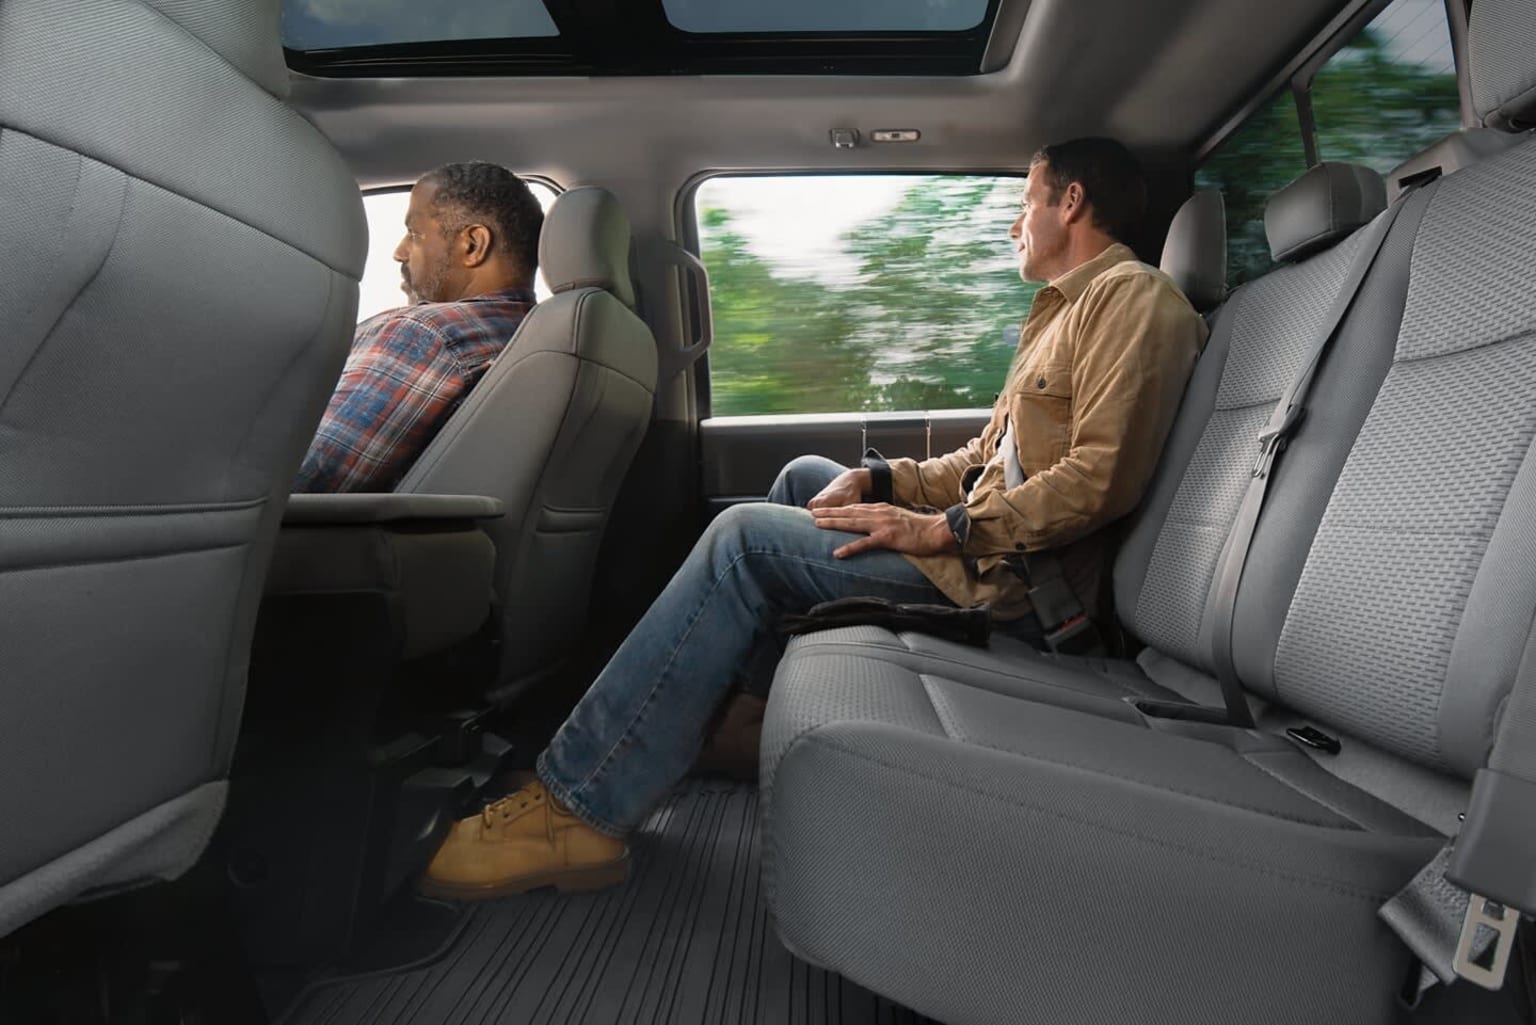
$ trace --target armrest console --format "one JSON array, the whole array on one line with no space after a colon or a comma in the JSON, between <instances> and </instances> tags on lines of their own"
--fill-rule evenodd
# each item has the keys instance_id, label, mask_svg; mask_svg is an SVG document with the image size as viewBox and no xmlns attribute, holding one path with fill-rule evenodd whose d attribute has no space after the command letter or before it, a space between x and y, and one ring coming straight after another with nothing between
<instances>
[{"instance_id":1,"label":"armrest console","mask_svg":"<svg viewBox=\"0 0 1536 1025\"><path fill-rule=\"evenodd\" d=\"M491 611L496 550L478 522L503 516L505 506L499 499L477 496L378 493L374 494L303 494L290 497L278 536L265 590L266 598L324 598L386 602L401 655L408 660L440 651L474 635Z\"/></svg>"},{"instance_id":2,"label":"armrest console","mask_svg":"<svg viewBox=\"0 0 1536 1025\"><path fill-rule=\"evenodd\" d=\"M485 496L394 493L349 493L345 494L297 494L290 496L283 518L283 526L304 525L379 524L410 522L496 519L505 515L505 505L501 500Z\"/></svg>"}]
</instances>

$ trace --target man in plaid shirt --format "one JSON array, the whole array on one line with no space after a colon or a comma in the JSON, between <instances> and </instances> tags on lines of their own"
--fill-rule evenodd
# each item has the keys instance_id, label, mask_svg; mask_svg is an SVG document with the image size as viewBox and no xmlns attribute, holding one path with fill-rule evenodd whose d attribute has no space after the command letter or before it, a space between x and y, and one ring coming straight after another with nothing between
<instances>
[{"instance_id":1,"label":"man in plaid shirt","mask_svg":"<svg viewBox=\"0 0 1536 1025\"><path fill-rule=\"evenodd\" d=\"M297 492L389 491L401 479L509 340L535 302L533 285L543 213L527 185L505 168L484 162L449 164L422 177L413 188L405 221L406 233L393 255L401 264L402 288L414 305L381 313L360 324L339 382L292 488Z\"/></svg>"}]
</instances>

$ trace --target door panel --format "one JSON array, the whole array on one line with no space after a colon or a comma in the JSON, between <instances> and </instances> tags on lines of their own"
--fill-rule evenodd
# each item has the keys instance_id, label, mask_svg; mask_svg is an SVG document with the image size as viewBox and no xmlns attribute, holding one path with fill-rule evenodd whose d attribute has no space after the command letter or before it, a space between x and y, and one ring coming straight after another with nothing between
<instances>
[{"instance_id":1,"label":"door panel","mask_svg":"<svg viewBox=\"0 0 1536 1025\"><path fill-rule=\"evenodd\" d=\"M940 410L929 413L839 413L706 418L700 425L702 456L702 490L711 516L731 504L764 499L781 467L801 454L821 455L847 465L856 465L866 448L875 447L888 458L909 457L918 459L953 451L981 432L988 420L991 410Z\"/></svg>"}]
</instances>

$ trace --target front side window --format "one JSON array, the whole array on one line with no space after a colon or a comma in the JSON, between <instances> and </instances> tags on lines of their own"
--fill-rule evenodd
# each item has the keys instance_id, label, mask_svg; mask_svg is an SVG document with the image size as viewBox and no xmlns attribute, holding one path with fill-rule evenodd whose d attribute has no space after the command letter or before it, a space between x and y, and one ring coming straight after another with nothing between
<instances>
[{"instance_id":1,"label":"front side window","mask_svg":"<svg viewBox=\"0 0 1536 1025\"><path fill-rule=\"evenodd\" d=\"M409 199L409 189L393 189L365 194L363 198L369 233L369 250L361 283L358 316L359 323L380 312L405 305L407 300L401 289L400 264L392 257L405 231L404 221ZM528 184L543 210L547 213L556 196L554 190L542 182L529 180ZM535 279L535 294L541 300L551 295L541 273Z\"/></svg>"},{"instance_id":2,"label":"front side window","mask_svg":"<svg viewBox=\"0 0 1536 1025\"><path fill-rule=\"evenodd\" d=\"M1024 178L1012 176L928 175L831 176L719 177L700 184L694 199L702 257L709 272L714 335L709 361L713 415L884 411L989 407L1015 352L1018 330L1038 286L1022 283L1009 230L1018 214Z\"/></svg>"}]
</instances>

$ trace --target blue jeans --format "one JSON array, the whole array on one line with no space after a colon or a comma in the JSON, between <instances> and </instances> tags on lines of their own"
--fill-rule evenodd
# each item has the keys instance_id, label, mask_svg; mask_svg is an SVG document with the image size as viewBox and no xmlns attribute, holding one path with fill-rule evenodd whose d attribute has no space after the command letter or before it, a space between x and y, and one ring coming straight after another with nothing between
<instances>
[{"instance_id":1,"label":"blue jeans","mask_svg":"<svg viewBox=\"0 0 1536 1025\"><path fill-rule=\"evenodd\" d=\"M538 775L553 795L589 825L613 836L632 830L692 766L714 712L759 645L769 639L781 614L803 612L819 602L850 596L878 596L901 602L948 602L905 557L890 551L865 552L845 560L834 559L832 551L858 535L818 528L803 505L844 468L826 458L802 457L784 467L766 502L728 508L712 522L676 574L604 668L537 761Z\"/></svg>"}]
</instances>

